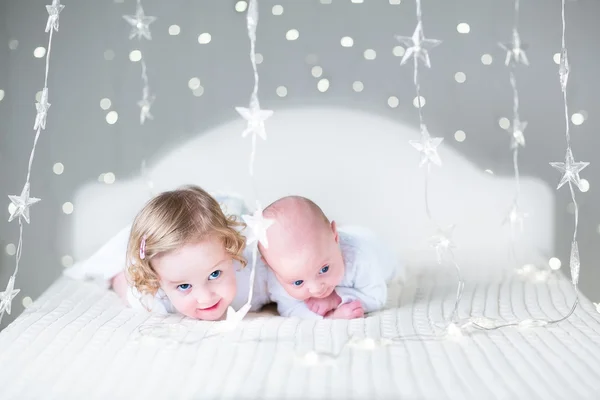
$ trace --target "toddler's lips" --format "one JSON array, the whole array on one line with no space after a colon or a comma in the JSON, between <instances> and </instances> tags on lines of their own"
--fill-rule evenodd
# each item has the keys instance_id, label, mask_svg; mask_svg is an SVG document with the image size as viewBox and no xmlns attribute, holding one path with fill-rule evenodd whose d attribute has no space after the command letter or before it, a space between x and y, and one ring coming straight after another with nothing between
<instances>
[{"instance_id":1,"label":"toddler's lips","mask_svg":"<svg viewBox=\"0 0 600 400\"><path fill-rule=\"evenodd\" d=\"M221 300L219 300L213 305L209 307L204 308L200 308L199 306L198 310L205 311L211 311L215 309L219 306Z\"/></svg>"}]
</instances>

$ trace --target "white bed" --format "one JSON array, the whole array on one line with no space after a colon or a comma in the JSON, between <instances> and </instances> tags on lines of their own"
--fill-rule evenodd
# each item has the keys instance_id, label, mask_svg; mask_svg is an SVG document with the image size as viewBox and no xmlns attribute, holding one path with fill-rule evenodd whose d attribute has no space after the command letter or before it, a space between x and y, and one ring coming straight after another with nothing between
<instances>
[{"instance_id":1,"label":"white bed","mask_svg":"<svg viewBox=\"0 0 600 400\"><path fill-rule=\"evenodd\" d=\"M393 399L597 399L600 388L600 319L586 299L570 320L552 328L506 329L488 333L476 332L457 341L401 341L371 350L346 346L336 359L314 366L307 365L305 355L309 351L337 353L350 337L376 338L432 333L429 320L441 321L442 308L449 314L453 301L452 279L428 274L407 284L403 291L398 285L390 293L389 305L399 307L368 318L350 321L305 321L265 316L245 320L238 330L227 335L200 340L211 325L207 322L186 322L190 331L185 337L186 343L149 336L140 326L178 324L183 318L174 315L167 318L137 313L122 306L115 294L96 285L61 278L30 308L0 335L0 398L5 399L295 399L303 398L360 399L370 398ZM462 317L473 306L473 314L509 320L531 318L556 318L568 311L573 297L568 280L557 278L540 284L515 279L467 285L461 312Z\"/></svg>"},{"instance_id":2,"label":"white bed","mask_svg":"<svg viewBox=\"0 0 600 400\"><path fill-rule=\"evenodd\" d=\"M368 349L347 345L349 338L367 338L377 344L378 339L432 334L431 321L442 322L442 310L450 314L456 283L450 268L438 268L427 240L434 232L424 213L422 172L417 169L419 155L407 143L419 135L411 129L373 115L342 109L305 109L278 111L268 125L269 141L258 143L256 177L259 199L264 205L282 195L298 192L314 199L337 222L367 225L383 236L410 269L408 281L391 285L387 310L363 319L348 321L303 321L258 314L244 321L234 333L212 336L214 324L135 312L121 305L115 294L98 284L62 278L0 334L0 399L165 399L226 398L247 399L281 398L534 399L596 399L600 390L600 316L585 297L571 319L552 327L475 332L458 340L397 340ZM568 281L559 272L540 282L511 273L516 265L508 260L508 228L501 226L513 196L513 180L489 175L447 147L440 151L445 166L433 172L430 191L432 212L441 223L455 223L456 256L468 280L459 316L480 315L510 321L532 318L557 318L568 312L574 295ZM240 138L244 123L237 121L219 127L166 154L149 169L156 192L186 183L197 183L212 191L236 191L253 202L247 171L250 142ZM64 227L65 246L80 260L90 255L129 221L148 196L144 178L133 177L110 186L94 183L82 188L75 200L77 211L73 226ZM531 214L517 248L520 262L540 265L552 255L553 229L553 191L536 180L523 179L521 204ZM314 352L340 355L310 366ZM173 329L166 338L156 337L158 327Z\"/></svg>"}]
</instances>

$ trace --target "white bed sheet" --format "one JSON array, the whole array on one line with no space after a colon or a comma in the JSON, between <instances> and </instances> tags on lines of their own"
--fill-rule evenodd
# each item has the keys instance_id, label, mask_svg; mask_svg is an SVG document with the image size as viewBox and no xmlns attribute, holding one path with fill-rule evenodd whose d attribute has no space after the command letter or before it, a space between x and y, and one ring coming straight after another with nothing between
<instances>
[{"instance_id":1,"label":"white bed sheet","mask_svg":"<svg viewBox=\"0 0 600 400\"><path fill-rule=\"evenodd\" d=\"M387 337L430 332L429 320L441 321L442 311L451 312L455 287L450 276L424 274L407 283L405 287L395 285L390 289L389 306L400 306L363 319L348 321L305 321L260 315L246 320L232 333L202 341L192 340L206 334L212 323L185 320L178 315L160 316L137 312L123 306L115 294L93 283L75 281L63 276L20 317L0 334L0 395L1 399L288 399L311 398L326 399L598 399L600 395L600 316L585 297L570 320L548 328L506 329L490 332L477 332L458 341L403 341L369 350L346 346L329 365L306 366L297 360L307 351L338 352L350 337ZM531 318L557 318L568 311L574 296L568 281L559 274L545 282L535 283L511 277L495 282L473 282L467 284L459 312L464 318L472 308L472 314L508 320ZM155 323L176 324L181 322L190 329L186 343L140 335L140 327Z\"/></svg>"}]
</instances>

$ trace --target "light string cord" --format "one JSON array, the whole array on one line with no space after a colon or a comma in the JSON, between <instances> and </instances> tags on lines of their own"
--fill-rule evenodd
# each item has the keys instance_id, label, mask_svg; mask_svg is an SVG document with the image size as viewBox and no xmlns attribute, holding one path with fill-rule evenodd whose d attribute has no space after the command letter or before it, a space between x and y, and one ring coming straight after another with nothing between
<instances>
[{"instance_id":1,"label":"light string cord","mask_svg":"<svg viewBox=\"0 0 600 400\"><path fill-rule=\"evenodd\" d=\"M250 50L249 54L253 73L254 82L248 108L236 107L236 111L247 121L247 126L242 134L242 138L251 135L251 152L249 162L249 173L253 195L256 203L256 208L253 215L241 215L250 231L246 241L246 246L252 246L252 252L249 294L247 302L238 312L237 320L241 320L250 309L254 292L254 285L256 274L259 242L267 247L266 231L273 221L263 218L263 210L260 204L258 192L254 174L254 167L256 156L257 135L266 141L265 121L273 115L273 110L261 110L258 94L259 86L259 77L256 59L256 34L259 18L258 0L249 0L246 17L247 33L250 43Z\"/></svg>"},{"instance_id":2,"label":"light string cord","mask_svg":"<svg viewBox=\"0 0 600 400\"><path fill-rule=\"evenodd\" d=\"M573 181L569 178L568 183L572 201L574 205L574 227L571 250L570 264L572 276L572 283L575 294L575 299L569 311L563 316L559 318L551 320L537 319L529 319L518 322L505 323L493 326L482 325L474 321L471 322L475 328L488 331L511 326L522 326L527 327L552 325L557 324L566 320L574 313L580 301L578 285L579 272L580 264L577 240L577 236L579 217L579 208L577 203L573 186ZM567 87L569 69L565 36L566 27L565 10L565 4L566 0L561 0L562 37L561 44L561 65L559 74L563 98L565 121L565 134L567 145L567 156L572 155L570 139L570 127L568 114ZM569 166L565 165L566 169ZM566 160L565 164L569 161Z\"/></svg>"},{"instance_id":3,"label":"light string cord","mask_svg":"<svg viewBox=\"0 0 600 400\"><path fill-rule=\"evenodd\" d=\"M464 287L464 282L459 264L457 263L451 248L445 248L450 263L455 271L457 279L457 290L453 308L449 318L450 322L456 321L458 317L458 310ZM422 107L421 92L421 88L419 76L419 58L416 54L413 58L413 83L415 88L420 128L421 135L426 139L429 135L425 123ZM431 170L431 162L428 162L426 166L424 188L425 208L428 219L440 230L440 226L435 220L431 212L429 194L429 186ZM416 12L417 24L422 28L423 24L422 17L422 7L421 0L416 0ZM442 255L438 253L438 265L443 265Z\"/></svg>"},{"instance_id":4,"label":"light string cord","mask_svg":"<svg viewBox=\"0 0 600 400\"><path fill-rule=\"evenodd\" d=\"M518 222L517 220L521 218L519 214L520 210L520 197L521 193L520 182L520 175L518 158L519 152L519 147L524 144L524 138L521 142L522 137L519 109L520 108L519 95L515 71L516 71L517 62L512 62L509 66L509 79L513 96L513 133L511 141L512 157L515 185L515 192L512 205L509 216L510 228L510 245L509 249L511 257L514 263L518 263L518 258L516 248L516 237L514 224ZM514 7L513 25L512 29L513 39L518 36L518 29L520 14L520 0L514 0ZM519 131L516 138L514 130Z\"/></svg>"},{"instance_id":5,"label":"light string cord","mask_svg":"<svg viewBox=\"0 0 600 400\"><path fill-rule=\"evenodd\" d=\"M124 15L123 17L132 27L129 37L130 40L134 38L141 40L143 37L151 42L152 38L149 26L151 23L155 22L157 18L152 16L146 16L144 12L141 0L136 0L136 11L135 15ZM136 103L140 108L140 125L144 125L147 120L155 119L151 112L151 108L156 97L151 94L149 79L147 71L148 70L144 52L140 58L142 87L142 99ZM140 174L144 180L150 196L154 196L153 183L146 165L146 160L143 155L140 165ZM145 154L144 148L146 141L140 138L139 143L142 143L142 153Z\"/></svg>"},{"instance_id":6,"label":"light string cord","mask_svg":"<svg viewBox=\"0 0 600 400\"><path fill-rule=\"evenodd\" d=\"M59 15L65 6L60 4L60 0L53 0L52 4L45 7L49 15L46 24L45 32L48 33L48 46L45 59L44 86L39 100L36 104L37 111L34 125L35 135L34 140L29 159L26 180L22 192L20 196L8 196L15 207L10 216L9 222L16 218L18 219L19 227L19 235L17 247L15 254L15 268L10 278L5 291L0 293L0 324L6 311L10 315L12 299L20 292L20 289L14 289L14 284L19 270L23 247L23 219L28 223L30 222L29 213L29 207L34 204L40 201L40 199L29 197L31 173L36 149L42 130L45 130L47 116L50 105L48 101L48 80L52 47L53 32L59 30Z\"/></svg>"}]
</instances>

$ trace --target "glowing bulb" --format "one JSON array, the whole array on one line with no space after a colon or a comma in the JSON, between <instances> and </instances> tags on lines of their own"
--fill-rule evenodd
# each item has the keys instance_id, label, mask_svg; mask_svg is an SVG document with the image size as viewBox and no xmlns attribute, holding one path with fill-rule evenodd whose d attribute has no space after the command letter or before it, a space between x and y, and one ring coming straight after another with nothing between
<instances>
[{"instance_id":1,"label":"glowing bulb","mask_svg":"<svg viewBox=\"0 0 600 400\"><path fill-rule=\"evenodd\" d=\"M559 270L561 267L561 260L555 257L552 257L549 261L549 265L552 270Z\"/></svg>"},{"instance_id":2,"label":"glowing bulb","mask_svg":"<svg viewBox=\"0 0 600 400\"><path fill-rule=\"evenodd\" d=\"M470 27L468 23L459 23L457 26L457 30L459 33L466 34L470 32Z\"/></svg>"},{"instance_id":3,"label":"glowing bulb","mask_svg":"<svg viewBox=\"0 0 600 400\"><path fill-rule=\"evenodd\" d=\"M487 65L491 65L493 61L493 59L491 55L489 54L484 54L483 56L482 54L481 60L482 64Z\"/></svg>"},{"instance_id":4,"label":"glowing bulb","mask_svg":"<svg viewBox=\"0 0 600 400\"><path fill-rule=\"evenodd\" d=\"M459 338L463 336L462 331L460 327L453 323L450 323L447 328L447 335L452 338Z\"/></svg>"},{"instance_id":5,"label":"glowing bulb","mask_svg":"<svg viewBox=\"0 0 600 400\"><path fill-rule=\"evenodd\" d=\"M341 43L342 47L352 47L354 43L352 38L347 36L343 37L342 36Z\"/></svg>"}]
</instances>

